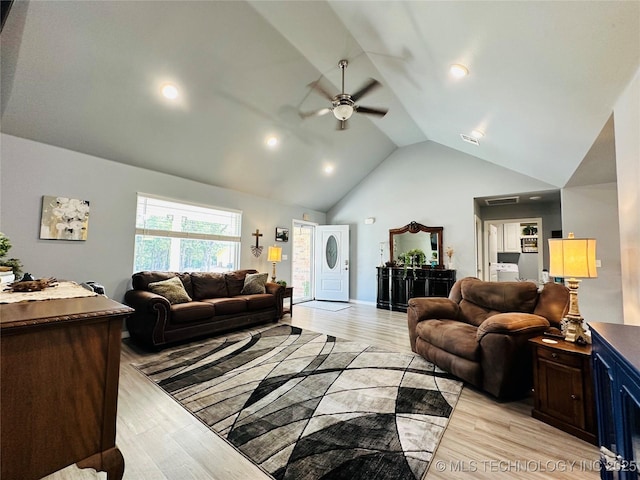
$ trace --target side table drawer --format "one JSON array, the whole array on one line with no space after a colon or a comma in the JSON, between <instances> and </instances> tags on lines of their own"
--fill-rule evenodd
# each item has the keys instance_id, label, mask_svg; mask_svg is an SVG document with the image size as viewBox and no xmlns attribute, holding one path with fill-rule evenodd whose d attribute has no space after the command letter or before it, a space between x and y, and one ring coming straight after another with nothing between
<instances>
[{"instance_id":1,"label":"side table drawer","mask_svg":"<svg viewBox=\"0 0 640 480\"><path fill-rule=\"evenodd\" d=\"M583 365L582 359L578 356L563 352L550 350L546 348L542 347L537 347L537 354L539 359L543 359L559 363L566 366L579 367Z\"/></svg>"}]
</instances>

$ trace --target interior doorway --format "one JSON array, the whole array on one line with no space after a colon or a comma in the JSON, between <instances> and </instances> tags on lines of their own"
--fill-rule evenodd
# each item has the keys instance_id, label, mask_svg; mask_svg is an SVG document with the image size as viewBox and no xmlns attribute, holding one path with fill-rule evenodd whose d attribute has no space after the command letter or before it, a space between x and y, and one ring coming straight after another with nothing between
<instances>
[{"instance_id":1,"label":"interior doorway","mask_svg":"<svg viewBox=\"0 0 640 480\"><path fill-rule=\"evenodd\" d=\"M506 281L525 280L540 283L542 276L544 244L543 238L542 218L522 218L491 220L484 220L484 280L493 281Z\"/></svg>"},{"instance_id":2,"label":"interior doorway","mask_svg":"<svg viewBox=\"0 0 640 480\"><path fill-rule=\"evenodd\" d=\"M300 220L294 220L292 228L293 233L292 238L292 271L293 303L298 303L313 300L314 284L314 273L315 231L317 224Z\"/></svg>"}]
</instances>

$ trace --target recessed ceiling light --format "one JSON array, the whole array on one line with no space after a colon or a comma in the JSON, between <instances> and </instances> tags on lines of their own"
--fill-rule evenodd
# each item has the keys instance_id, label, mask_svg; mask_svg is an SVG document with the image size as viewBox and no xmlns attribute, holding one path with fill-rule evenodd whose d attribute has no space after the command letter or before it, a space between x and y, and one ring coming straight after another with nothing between
<instances>
[{"instance_id":1,"label":"recessed ceiling light","mask_svg":"<svg viewBox=\"0 0 640 480\"><path fill-rule=\"evenodd\" d=\"M484 132L480 131L481 130L474 129L473 131L472 129L471 135L473 138L478 139L482 138L484 136Z\"/></svg>"},{"instance_id":2,"label":"recessed ceiling light","mask_svg":"<svg viewBox=\"0 0 640 480\"><path fill-rule=\"evenodd\" d=\"M464 77L469 74L468 68L463 65L459 64L454 64L450 66L450 74L456 78L460 78Z\"/></svg>"},{"instance_id":3,"label":"recessed ceiling light","mask_svg":"<svg viewBox=\"0 0 640 480\"><path fill-rule=\"evenodd\" d=\"M471 136L464 134L460 134L461 137L463 141L470 143L474 145L479 146L479 140Z\"/></svg>"},{"instance_id":4,"label":"recessed ceiling light","mask_svg":"<svg viewBox=\"0 0 640 480\"><path fill-rule=\"evenodd\" d=\"M330 174L333 173L334 169L334 166L330 164L326 164L323 169L323 170L326 174Z\"/></svg>"},{"instance_id":5,"label":"recessed ceiling light","mask_svg":"<svg viewBox=\"0 0 640 480\"><path fill-rule=\"evenodd\" d=\"M539 196L532 196L528 198L531 200L540 200L542 197L538 195Z\"/></svg>"},{"instance_id":6,"label":"recessed ceiling light","mask_svg":"<svg viewBox=\"0 0 640 480\"><path fill-rule=\"evenodd\" d=\"M273 135L266 138L265 143L269 148L274 148L279 144L279 140L275 135L274 137Z\"/></svg>"},{"instance_id":7,"label":"recessed ceiling light","mask_svg":"<svg viewBox=\"0 0 640 480\"><path fill-rule=\"evenodd\" d=\"M172 84L166 84L161 87L161 92L164 97L168 99L173 100L177 98L179 94L178 90L176 86Z\"/></svg>"}]
</instances>

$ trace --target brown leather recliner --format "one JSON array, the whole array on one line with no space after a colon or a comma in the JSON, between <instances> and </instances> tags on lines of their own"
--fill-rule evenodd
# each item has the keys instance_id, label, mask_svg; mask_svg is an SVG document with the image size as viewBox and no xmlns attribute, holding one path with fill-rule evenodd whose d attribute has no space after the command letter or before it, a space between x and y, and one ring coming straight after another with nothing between
<instances>
[{"instance_id":1,"label":"brown leather recliner","mask_svg":"<svg viewBox=\"0 0 640 480\"><path fill-rule=\"evenodd\" d=\"M448 298L414 298L409 301L408 318L410 341L412 350L446 371L502 400L519 398L529 394L532 384L532 359L528 339L541 334L552 327L558 328L569 307L569 291L565 286L549 282L539 293L536 284L529 282L486 282L470 276L455 283Z\"/></svg>"}]
</instances>

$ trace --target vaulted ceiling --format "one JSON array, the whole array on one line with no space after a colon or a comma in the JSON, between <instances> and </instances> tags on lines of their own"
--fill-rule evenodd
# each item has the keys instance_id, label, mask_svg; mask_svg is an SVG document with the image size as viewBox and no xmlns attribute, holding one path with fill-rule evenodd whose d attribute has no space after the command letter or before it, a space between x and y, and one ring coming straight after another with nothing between
<instances>
[{"instance_id":1,"label":"vaulted ceiling","mask_svg":"<svg viewBox=\"0 0 640 480\"><path fill-rule=\"evenodd\" d=\"M331 207L398 147L431 140L560 187L570 180L610 117L614 103L640 64L640 1L594 2L268 1L15 1L0 37L2 60L2 132L108 159L324 211ZM298 114L329 106L328 101L307 86L318 79L331 93L340 91L339 59L348 59L345 90L353 93L371 76L384 85L359 101L363 105L390 109L382 118L355 113L346 131L337 131L332 114L302 120ZM181 95L171 103L158 94L161 84L175 83ZM479 147L463 142L459 136L475 129L484 131ZM456 81L447 71L451 64L465 64L470 75ZM268 135L277 135L281 143L272 150L263 143ZM335 167L331 175L324 172L326 164Z\"/></svg>"}]
</instances>

